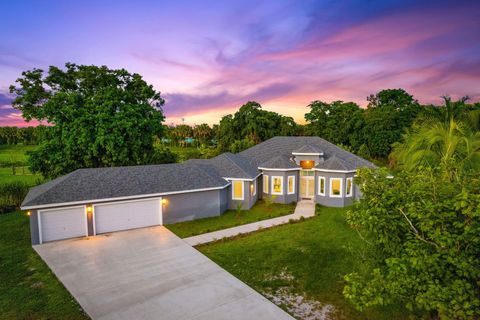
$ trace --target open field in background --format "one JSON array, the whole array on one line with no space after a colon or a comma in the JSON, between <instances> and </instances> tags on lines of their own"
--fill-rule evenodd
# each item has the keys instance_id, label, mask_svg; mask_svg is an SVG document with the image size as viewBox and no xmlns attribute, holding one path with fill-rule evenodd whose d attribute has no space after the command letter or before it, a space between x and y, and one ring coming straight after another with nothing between
<instances>
[{"instance_id":1,"label":"open field in background","mask_svg":"<svg viewBox=\"0 0 480 320\"><path fill-rule=\"evenodd\" d=\"M297 310L293 314L300 319L305 318L301 316L301 311L313 307L317 315L330 309L328 319L409 319L409 312L400 306L392 306L380 308L373 308L365 312L359 312L345 299L342 293L345 284L344 275L362 268L362 260L360 256L362 245L360 238L346 223L345 214L348 208L335 208L317 207L317 216L306 221L279 226L251 234L196 247L203 253L222 267L273 301L275 301L288 311Z\"/></svg>"},{"instance_id":2,"label":"open field in background","mask_svg":"<svg viewBox=\"0 0 480 320\"><path fill-rule=\"evenodd\" d=\"M33 186L42 180L42 176L38 174L32 174L27 165L27 159L26 152L34 150L38 146L26 145L0 145L0 184L14 182L18 181L26 183L29 185Z\"/></svg>"},{"instance_id":3,"label":"open field in background","mask_svg":"<svg viewBox=\"0 0 480 320\"><path fill-rule=\"evenodd\" d=\"M26 152L35 150L38 147L34 145L0 145L0 163L11 162L15 161L18 162L26 162L27 161Z\"/></svg>"}]
</instances>

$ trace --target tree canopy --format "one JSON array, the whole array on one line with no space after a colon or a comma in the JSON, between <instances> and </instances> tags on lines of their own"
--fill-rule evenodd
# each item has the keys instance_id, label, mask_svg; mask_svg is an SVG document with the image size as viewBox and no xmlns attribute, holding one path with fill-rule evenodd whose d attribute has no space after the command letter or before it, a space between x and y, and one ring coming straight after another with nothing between
<instances>
[{"instance_id":1,"label":"tree canopy","mask_svg":"<svg viewBox=\"0 0 480 320\"><path fill-rule=\"evenodd\" d=\"M278 135L296 135L297 131L297 126L293 118L284 116L274 112L263 110L260 104L251 100L245 104L233 115L224 116L221 120L217 132L217 139L220 150L225 151L239 152L248 147Z\"/></svg>"},{"instance_id":2,"label":"tree canopy","mask_svg":"<svg viewBox=\"0 0 480 320\"><path fill-rule=\"evenodd\" d=\"M127 165L149 163L154 152L153 138L162 134L164 117L161 107L165 102L157 91L137 74L132 74L123 69L114 70L105 67L79 65L67 63L64 70L51 66L46 74L39 69L23 72L21 78L17 79L18 86L12 85L9 90L16 95L12 106L21 111L24 118L28 121L34 119L49 122L48 139L44 139L37 150L31 153L29 161L33 171L40 172L46 177L53 177L69 172L78 168Z\"/></svg>"},{"instance_id":3,"label":"tree canopy","mask_svg":"<svg viewBox=\"0 0 480 320\"><path fill-rule=\"evenodd\" d=\"M346 275L347 285L343 292L360 310L375 305L382 305L401 302L411 309L430 313L444 319L475 319L480 317L480 289L478 280L480 279L480 182L477 171L464 172L452 178L444 175L435 168L420 168L418 170L398 172L393 178L384 170L361 170L356 182L361 186L363 197L348 214L348 221L358 232L365 243L366 249L362 256L365 267L362 272Z\"/></svg>"}]
</instances>

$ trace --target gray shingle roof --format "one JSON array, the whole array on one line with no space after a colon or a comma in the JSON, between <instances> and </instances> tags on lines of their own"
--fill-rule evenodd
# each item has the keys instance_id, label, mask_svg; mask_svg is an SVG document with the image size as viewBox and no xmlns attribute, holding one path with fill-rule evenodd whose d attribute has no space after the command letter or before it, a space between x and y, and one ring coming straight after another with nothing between
<instances>
[{"instance_id":1,"label":"gray shingle roof","mask_svg":"<svg viewBox=\"0 0 480 320\"><path fill-rule=\"evenodd\" d=\"M323 150L315 146L307 144L308 145L304 145L298 149L292 151L292 153L312 153L323 154Z\"/></svg>"},{"instance_id":2,"label":"gray shingle roof","mask_svg":"<svg viewBox=\"0 0 480 320\"><path fill-rule=\"evenodd\" d=\"M233 154L228 152L207 160L193 159L186 162L188 164L193 164L198 166L209 173L220 177L229 178L237 178L252 179L256 177L259 173L257 167L251 165L249 160L245 158L238 154Z\"/></svg>"},{"instance_id":3,"label":"gray shingle roof","mask_svg":"<svg viewBox=\"0 0 480 320\"><path fill-rule=\"evenodd\" d=\"M274 168L299 168L290 159L293 150L308 153L314 150L318 153L323 151L325 161L317 164L316 168L320 168L332 170L355 170L360 167L375 167L372 163L346 151L325 140L318 137L275 137L237 154L225 153L208 160L195 159L187 161L181 164L170 164L88 169L80 169L73 172L31 189L23 202L21 207L33 207L51 204L92 201L111 198L145 196L161 193L176 192L209 188L224 187L229 183L222 178L236 178L253 179L259 174L258 166Z\"/></svg>"},{"instance_id":4,"label":"gray shingle roof","mask_svg":"<svg viewBox=\"0 0 480 320\"><path fill-rule=\"evenodd\" d=\"M295 162L290 159L290 157L284 155L280 155L272 158L260 164L259 167L265 168L280 169L289 169L300 168Z\"/></svg>"},{"instance_id":5,"label":"gray shingle roof","mask_svg":"<svg viewBox=\"0 0 480 320\"><path fill-rule=\"evenodd\" d=\"M96 200L111 198L147 195L160 193L219 187L225 186L228 182L218 176L212 175L198 167L184 164L164 164L162 165L154 165L85 169L80 169L42 185L32 188L23 202L21 207L27 207L48 204Z\"/></svg>"},{"instance_id":6,"label":"gray shingle roof","mask_svg":"<svg viewBox=\"0 0 480 320\"><path fill-rule=\"evenodd\" d=\"M278 136L265 141L239 153L239 154L245 158L250 159L251 164L258 167L261 164L276 156L285 155L290 155L294 150L298 150L300 146L309 145L324 151L324 159L327 160L331 157L335 156L345 162L346 170L355 170L361 167L375 167L375 165L364 159L342 149L331 143L319 137L290 137ZM321 168L322 164L321 163L315 168Z\"/></svg>"},{"instance_id":7,"label":"gray shingle roof","mask_svg":"<svg viewBox=\"0 0 480 320\"><path fill-rule=\"evenodd\" d=\"M316 168L330 170L339 170L346 171L351 170L351 166L345 161L341 159L334 155L333 156L324 161L324 162L317 165Z\"/></svg>"}]
</instances>

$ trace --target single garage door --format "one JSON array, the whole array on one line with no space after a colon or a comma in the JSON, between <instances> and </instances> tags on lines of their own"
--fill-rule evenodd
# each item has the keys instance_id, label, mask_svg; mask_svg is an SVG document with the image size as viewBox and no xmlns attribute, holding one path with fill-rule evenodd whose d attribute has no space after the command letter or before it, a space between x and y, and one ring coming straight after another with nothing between
<instances>
[{"instance_id":1,"label":"single garage door","mask_svg":"<svg viewBox=\"0 0 480 320\"><path fill-rule=\"evenodd\" d=\"M95 230L96 234L106 233L111 232L132 229L157 225L162 225L161 198L130 201L94 205Z\"/></svg>"},{"instance_id":2,"label":"single garage door","mask_svg":"<svg viewBox=\"0 0 480 320\"><path fill-rule=\"evenodd\" d=\"M87 218L85 208L84 206L76 206L78 207L73 207L57 209L43 210L39 210L39 219L40 243L57 240L83 236L87 236Z\"/></svg>"}]
</instances>

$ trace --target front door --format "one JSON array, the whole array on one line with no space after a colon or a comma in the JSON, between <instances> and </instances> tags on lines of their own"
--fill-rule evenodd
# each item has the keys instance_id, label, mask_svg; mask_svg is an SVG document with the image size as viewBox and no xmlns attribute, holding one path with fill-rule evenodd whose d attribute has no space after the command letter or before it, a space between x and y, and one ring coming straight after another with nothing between
<instances>
[{"instance_id":1,"label":"front door","mask_svg":"<svg viewBox=\"0 0 480 320\"><path fill-rule=\"evenodd\" d=\"M309 170L302 170L300 180L300 197L303 198L309 199L313 198L314 194L314 172Z\"/></svg>"}]
</instances>

